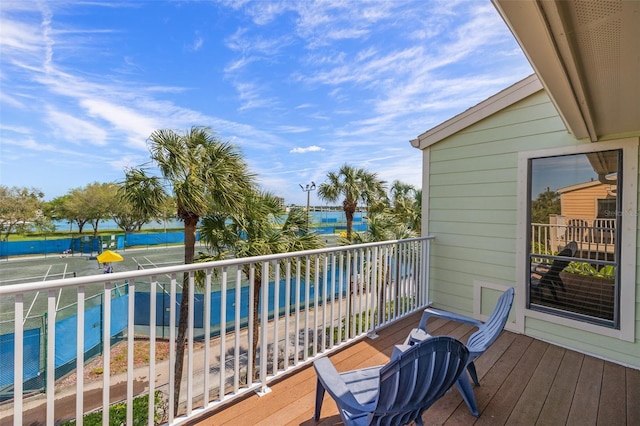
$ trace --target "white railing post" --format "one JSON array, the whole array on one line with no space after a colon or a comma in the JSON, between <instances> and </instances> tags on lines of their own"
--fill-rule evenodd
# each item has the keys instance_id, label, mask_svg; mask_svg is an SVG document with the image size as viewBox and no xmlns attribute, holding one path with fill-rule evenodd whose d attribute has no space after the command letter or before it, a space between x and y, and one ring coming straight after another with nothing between
<instances>
[{"instance_id":1,"label":"white railing post","mask_svg":"<svg viewBox=\"0 0 640 426\"><path fill-rule=\"evenodd\" d=\"M287 259L286 263L285 272L285 306L284 327L284 350L283 354L284 362L284 368L285 372L289 367L290 335L290 317L291 295L291 260Z\"/></svg>"},{"instance_id":2,"label":"white railing post","mask_svg":"<svg viewBox=\"0 0 640 426\"><path fill-rule=\"evenodd\" d=\"M84 322L85 314L84 310L85 302L85 287L82 285L77 288L77 327L76 366L76 424L83 425L84 403L84 351Z\"/></svg>"},{"instance_id":3,"label":"white railing post","mask_svg":"<svg viewBox=\"0 0 640 426\"><path fill-rule=\"evenodd\" d=\"M104 286L103 305L103 335L102 339L103 343L103 378L102 401L102 407L109 407L110 403L110 351L111 305L111 292L113 286L111 282L106 282ZM102 421L103 426L109 426L109 409L103 410ZM128 356L131 357L133 353L129 352ZM132 323L132 321L127 322Z\"/></svg>"},{"instance_id":4,"label":"white railing post","mask_svg":"<svg viewBox=\"0 0 640 426\"><path fill-rule=\"evenodd\" d=\"M170 276L170 290L169 331L169 405L168 409L169 413L168 418L170 424L173 423L174 417L175 393L175 377L176 355L176 305L176 275L175 273Z\"/></svg>"},{"instance_id":5,"label":"white railing post","mask_svg":"<svg viewBox=\"0 0 640 426\"><path fill-rule=\"evenodd\" d=\"M234 393L238 393L240 386L240 344L241 322L241 284L242 272L239 265L236 270L235 291L235 317L234 340ZM220 393L220 401L223 401L224 394ZM248 372L248 365L247 370Z\"/></svg>"},{"instance_id":6,"label":"white railing post","mask_svg":"<svg viewBox=\"0 0 640 426\"><path fill-rule=\"evenodd\" d=\"M273 346L273 352L272 375L276 375L278 370L279 360L279 335L280 313L280 306L279 302L280 296L280 265L276 260L273 265L274 271L274 287L273 328L274 343Z\"/></svg>"},{"instance_id":7,"label":"white railing post","mask_svg":"<svg viewBox=\"0 0 640 426\"><path fill-rule=\"evenodd\" d=\"M294 360L293 362L294 366L298 364L299 358L299 343L300 321L300 306L302 302L301 287L301 262L299 256L296 259L296 266L295 289L295 313L294 324L295 322L294 331Z\"/></svg>"},{"instance_id":8,"label":"white railing post","mask_svg":"<svg viewBox=\"0 0 640 426\"><path fill-rule=\"evenodd\" d=\"M254 350L253 333L254 335L254 319L255 315L254 308L255 268L255 263L250 263L249 282L249 293L248 322L248 345L247 368L247 386L251 387L253 383L253 377L254 373L253 368L256 360L253 358ZM255 351L257 355L257 347Z\"/></svg>"},{"instance_id":9,"label":"white railing post","mask_svg":"<svg viewBox=\"0 0 640 426\"><path fill-rule=\"evenodd\" d=\"M53 425L55 421L54 411L55 401L55 349L56 335L55 331L56 317L56 293L55 289L51 289L48 293L47 330L47 358L46 373L47 381L46 385L47 403L47 425Z\"/></svg>"},{"instance_id":10,"label":"white railing post","mask_svg":"<svg viewBox=\"0 0 640 426\"><path fill-rule=\"evenodd\" d=\"M378 245L369 250L371 262L369 270L370 270L370 279L367 284L367 297L372 301L369 303L370 323L368 337L374 339L378 337L376 330L377 321L376 314L385 308L379 305L378 288L379 288L378 279Z\"/></svg>"},{"instance_id":11,"label":"white railing post","mask_svg":"<svg viewBox=\"0 0 640 426\"><path fill-rule=\"evenodd\" d=\"M261 287L260 326L260 344L259 349L260 355L260 379L261 385L257 395L262 396L270 392L270 388L266 384L267 380L268 348L268 314L269 308L268 304L269 288L269 262L262 262L261 281Z\"/></svg>"},{"instance_id":12,"label":"white railing post","mask_svg":"<svg viewBox=\"0 0 640 426\"><path fill-rule=\"evenodd\" d=\"M331 253L331 277L329 281L331 283L330 288L331 288L330 299L330 308L329 331L329 347L333 348L335 341L334 337L335 323L335 313L336 294L338 290L339 278L336 274L336 257L335 253ZM338 296L338 300L342 300L340 296ZM338 279L338 282L335 280Z\"/></svg>"},{"instance_id":13,"label":"white railing post","mask_svg":"<svg viewBox=\"0 0 640 426\"><path fill-rule=\"evenodd\" d=\"M348 298L348 288L345 292L345 280L348 280L348 275L344 272L345 264L345 259L344 252L341 252L339 256L339 262L338 299L338 322L337 326L338 330L338 336L336 344L341 344L343 340L343 332L342 334L343 325L344 323L345 333L346 337L346 327L348 326L347 321L343 322L343 318L348 318L347 308L348 304L348 300L343 296L346 294ZM343 304L344 306L345 316L342 315L343 309Z\"/></svg>"},{"instance_id":14,"label":"white railing post","mask_svg":"<svg viewBox=\"0 0 640 426\"><path fill-rule=\"evenodd\" d=\"M14 335L14 414L14 426L18 426L22 425L23 411L23 372L24 354L23 350L24 344L24 322L23 324L24 295L21 293L15 295L14 306L14 316L15 320Z\"/></svg>"},{"instance_id":15,"label":"white railing post","mask_svg":"<svg viewBox=\"0 0 640 426\"><path fill-rule=\"evenodd\" d=\"M305 257L305 288L304 297L305 301L304 306L304 341L303 348L304 354L302 360L305 361L308 359L309 345L309 316L310 282L310 258L307 254Z\"/></svg>"},{"instance_id":16,"label":"white railing post","mask_svg":"<svg viewBox=\"0 0 640 426\"><path fill-rule=\"evenodd\" d=\"M345 274L346 301L345 306L344 329L344 341L350 340L352 334L351 332L353 323L351 318L354 314L353 310L354 306L352 304L354 283L353 285L352 266L351 252L349 249L346 253L345 265L346 269Z\"/></svg>"},{"instance_id":17,"label":"white railing post","mask_svg":"<svg viewBox=\"0 0 640 426\"><path fill-rule=\"evenodd\" d=\"M152 276L150 279L150 292L149 297L150 301L149 328L149 377L148 414L148 419L153 419L155 414L155 382L156 352L156 322L157 290L156 286L158 285L156 276ZM135 297L136 296L128 289L128 298Z\"/></svg>"},{"instance_id":18,"label":"white railing post","mask_svg":"<svg viewBox=\"0 0 640 426\"><path fill-rule=\"evenodd\" d=\"M228 272L226 267L221 268L220 287L220 336L219 340L220 348L219 353L220 359L219 376L219 399L223 400L226 391L225 387L226 371L226 316L227 294L227 286ZM205 347L203 367L204 371L203 373L204 379L203 387L204 403L205 408L209 402L210 353L211 315L211 290L212 270L208 268L206 273L204 306L205 318Z\"/></svg>"},{"instance_id":19,"label":"white railing post","mask_svg":"<svg viewBox=\"0 0 640 426\"><path fill-rule=\"evenodd\" d=\"M194 351L193 347L194 341L195 293L195 272L191 271L188 276L189 288L188 294L189 300L187 350L188 355L187 358L187 377L191 378L187 382L187 395L186 408L187 418L191 415L193 408L193 380L190 380L195 376L193 375L194 369ZM183 297L185 297L183 290Z\"/></svg>"},{"instance_id":20,"label":"white railing post","mask_svg":"<svg viewBox=\"0 0 640 426\"><path fill-rule=\"evenodd\" d=\"M135 365L134 361L135 353L134 342L135 344L135 326L134 322L135 308L135 283L133 279L128 284L128 307L127 315L128 319L127 324L127 345L128 351L127 366L128 372L133 372ZM133 424L133 401L134 397L133 380L134 378L133 374L128 374L127 379L127 424ZM155 362L155 359L150 359L150 363Z\"/></svg>"},{"instance_id":21,"label":"white railing post","mask_svg":"<svg viewBox=\"0 0 640 426\"><path fill-rule=\"evenodd\" d=\"M422 305L426 305L430 303L429 296L430 286L429 288L430 276L430 256L431 240L421 240L422 252L422 258L421 265L422 277L421 284L423 292L423 296Z\"/></svg>"},{"instance_id":22,"label":"white railing post","mask_svg":"<svg viewBox=\"0 0 640 426\"><path fill-rule=\"evenodd\" d=\"M313 347L312 354L315 358L318 352L317 348L319 343L318 328L318 312L320 292L319 278L320 276L320 268L319 259L317 255L313 256L314 262L314 280L313 303Z\"/></svg>"}]
</instances>

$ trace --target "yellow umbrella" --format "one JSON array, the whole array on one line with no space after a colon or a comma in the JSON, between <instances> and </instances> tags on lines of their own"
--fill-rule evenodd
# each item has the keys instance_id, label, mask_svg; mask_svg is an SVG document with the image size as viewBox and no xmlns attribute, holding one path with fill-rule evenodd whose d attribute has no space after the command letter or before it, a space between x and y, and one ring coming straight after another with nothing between
<instances>
[{"instance_id":1,"label":"yellow umbrella","mask_svg":"<svg viewBox=\"0 0 640 426\"><path fill-rule=\"evenodd\" d=\"M96 258L99 263L104 263L119 262L124 260L122 256L119 254L110 250L106 250L99 254Z\"/></svg>"}]
</instances>

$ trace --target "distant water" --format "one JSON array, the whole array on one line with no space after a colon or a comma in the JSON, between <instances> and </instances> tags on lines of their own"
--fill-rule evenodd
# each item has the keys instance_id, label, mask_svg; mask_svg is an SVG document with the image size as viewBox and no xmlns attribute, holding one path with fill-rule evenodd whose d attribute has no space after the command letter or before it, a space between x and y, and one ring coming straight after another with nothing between
<instances>
[{"instance_id":1,"label":"distant water","mask_svg":"<svg viewBox=\"0 0 640 426\"><path fill-rule=\"evenodd\" d=\"M310 214L311 223L319 225L326 224L332 224L346 222L344 212L332 211L325 211L321 212L313 211ZM57 231L78 231L78 226L74 223L70 223L67 221L53 221ZM113 220L103 220L99 222L98 231L112 230L122 232ZM142 229L161 229L165 228L165 224L154 221L143 226ZM181 221L173 220L166 223L166 229L177 228L183 228L184 224ZM364 212L356 212L354 218L354 222L361 222L366 215ZM85 232L92 229L90 224L86 224L84 228Z\"/></svg>"}]
</instances>

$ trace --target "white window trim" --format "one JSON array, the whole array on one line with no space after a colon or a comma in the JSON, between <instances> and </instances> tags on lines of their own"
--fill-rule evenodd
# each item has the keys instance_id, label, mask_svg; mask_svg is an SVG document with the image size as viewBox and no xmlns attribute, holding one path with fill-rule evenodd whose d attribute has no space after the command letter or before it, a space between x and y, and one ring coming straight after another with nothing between
<instances>
[{"instance_id":1,"label":"white window trim","mask_svg":"<svg viewBox=\"0 0 640 426\"><path fill-rule=\"evenodd\" d=\"M516 311L518 315L517 324L521 325L523 333L526 318L534 318L577 329L631 342L635 342L636 266L636 237L638 226L637 207L638 190L637 186L638 176L638 148L639 138L627 138L618 140L523 152L519 152L518 163L517 231L516 270L520 291L516 292ZM622 180L622 213L621 228L617 235L620 239L621 256L620 261L620 326L619 330L533 310L526 308L526 294L529 269L527 265L528 251L527 243L528 175L528 160L534 158L584 153L615 149L623 149Z\"/></svg>"}]
</instances>

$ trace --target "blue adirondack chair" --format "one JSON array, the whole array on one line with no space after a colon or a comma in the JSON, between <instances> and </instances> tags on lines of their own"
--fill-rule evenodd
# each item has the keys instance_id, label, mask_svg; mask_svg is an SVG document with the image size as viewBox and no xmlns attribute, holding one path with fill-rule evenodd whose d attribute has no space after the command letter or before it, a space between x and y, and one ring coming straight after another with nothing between
<instances>
[{"instance_id":1,"label":"blue adirondack chair","mask_svg":"<svg viewBox=\"0 0 640 426\"><path fill-rule=\"evenodd\" d=\"M469 356L466 367L475 385L480 386L477 375L474 360L487 350L492 343L496 340L504 328L510 312L514 297L514 288L510 286L500 297L492 313L486 322L479 321L473 318L451 312L428 308L424 310L418 328L412 330L404 343L410 345L426 340L432 337L427 331L427 323L430 317L435 317L470 324L479 328L469 338L466 344L469 351ZM478 416L478 409L473 391L468 380L459 380L456 384L469 409L474 416Z\"/></svg>"},{"instance_id":2,"label":"blue adirondack chair","mask_svg":"<svg viewBox=\"0 0 640 426\"><path fill-rule=\"evenodd\" d=\"M317 378L316 401L314 419L319 420L325 389L336 402L342 419L345 425L404 425L414 421L419 425L423 425L421 414L446 393L463 374L469 353L464 344L453 338L445 336L439 336L418 343L412 346L397 345L394 349L391 359L386 365L339 373L327 357L320 358L314 362Z\"/></svg>"},{"instance_id":3,"label":"blue adirondack chair","mask_svg":"<svg viewBox=\"0 0 640 426\"><path fill-rule=\"evenodd\" d=\"M565 246L558 254L558 257L554 259L551 265L532 265L532 272L530 282L532 290L536 293L539 298L543 298L543 288L549 289L554 299L558 301L557 293L555 288L557 287L566 292L560 273L570 264L571 260L562 259L566 257L572 258L576 256L578 246L576 242L572 241Z\"/></svg>"}]
</instances>

